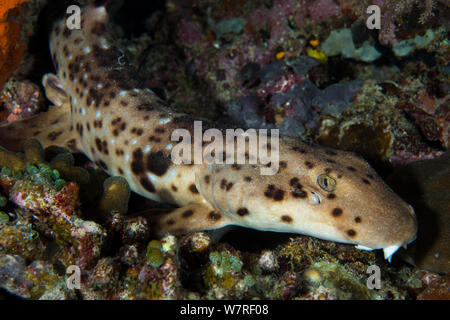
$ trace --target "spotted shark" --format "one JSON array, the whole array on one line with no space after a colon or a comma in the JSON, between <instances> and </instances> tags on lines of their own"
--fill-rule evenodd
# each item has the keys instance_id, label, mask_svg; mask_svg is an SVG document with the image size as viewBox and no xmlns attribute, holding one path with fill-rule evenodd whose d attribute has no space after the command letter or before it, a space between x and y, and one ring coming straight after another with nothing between
<instances>
[{"instance_id":1,"label":"spotted shark","mask_svg":"<svg viewBox=\"0 0 450 320\"><path fill-rule=\"evenodd\" d=\"M54 24L50 39L50 50L56 73L44 75L42 82L49 100L54 104L48 111L30 119L15 122L0 128L3 146L18 151L27 137L36 137L46 147L52 145L64 146L74 152L81 152L110 174L124 177L134 192L150 199L179 206L170 213L158 216L154 223L159 233L183 234L191 231L217 229L232 224L260 230L303 234L327 240L351 244L364 250L383 249L386 258L390 258L396 250L414 240L417 232L417 223L413 208L393 192L363 158L354 153L326 148L283 135L279 136L277 173L263 176L260 171L262 164L174 163L170 154L176 143L170 138L174 130L182 128L193 134L195 119L185 114L177 113L147 87L127 61L123 51L116 46L108 23L108 15L105 6L88 6L82 9L81 29L70 30L63 19ZM199 148L208 148L208 143L200 143ZM215 126L209 122L203 130ZM226 152L219 157L227 158ZM242 151L247 155L249 148Z\"/></svg>"}]
</instances>

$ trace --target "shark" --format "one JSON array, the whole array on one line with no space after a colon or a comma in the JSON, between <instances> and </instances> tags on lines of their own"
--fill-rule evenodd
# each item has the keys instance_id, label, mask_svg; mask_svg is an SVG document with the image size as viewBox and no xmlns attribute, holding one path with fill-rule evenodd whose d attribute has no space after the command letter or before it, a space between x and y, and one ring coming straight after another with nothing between
<instances>
[{"instance_id":1,"label":"shark","mask_svg":"<svg viewBox=\"0 0 450 320\"><path fill-rule=\"evenodd\" d=\"M417 222L413 208L390 189L371 166L358 154L304 142L298 138L280 135L277 146L277 171L263 176L260 169L268 164L256 163L175 163L171 156L175 143L171 138L174 131L182 129L193 134L195 118L175 111L147 87L116 44L108 22L108 13L104 6L91 5L81 9L81 29L69 29L64 18L54 23L50 38L50 50L56 73L44 75L42 81L47 97L53 104L47 112L40 113L36 117L1 126L2 145L11 150L19 150L27 137L37 138L46 147L53 145L66 147L74 152L81 152L111 175L124 177L134 192L156 201L174 204L177 208L166 214L156 216L154 223L159 234L167 233L182 234L193 231L219 229L231 224L259 230L303 234L331 241L355 245L359 249L367 250L382 249L386 258L390 259L397 249L413 241L417 232ZM239 155L248 159L249 147L244 147ZM198 146L202 151L210 145L203 141ZM203 129L214 128L214 123L207 122ZM226 151L217 157L225 159L230 158Z\"/></svg>"}]
</instances>

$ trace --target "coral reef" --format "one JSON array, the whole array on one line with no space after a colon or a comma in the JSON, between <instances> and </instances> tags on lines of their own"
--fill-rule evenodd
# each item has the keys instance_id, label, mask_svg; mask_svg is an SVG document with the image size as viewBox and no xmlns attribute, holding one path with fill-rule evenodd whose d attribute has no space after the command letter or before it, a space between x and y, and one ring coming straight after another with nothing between
<instances>
[{"instance_id":1,"label":"coral reef","mask_svg":"<svg viewBox=\"0 0 450 320\"><path fill-rule=\"evenodd\" d=\"M7 122L12 122L16 120L28 118L36 114L43 104L43 95L41 90L38 85L26 80L20 81L12 76L8 80L0 92L0 102L4 110L0 115L0 123L5 116Z\"/></svg>"},{"instance_id":2,"label":"coral reef","mask_svg":"<svg viewBox=\"0 0 450 320\"><path fill-rule=\"evenodd\" d=\"M367 42L367 40L357 49L353 41L352 33L351 29L345 28L346 29L334 30L331 32L329 37L324 41L322 45L322 49L326 54L330 56L334 56L340 54L345 58L351 58L362 61L367 62L372 62L380 57L381 53L377 51L375 47Z\"/></svg>"},{"instance_id":3,"label":"coral reef","mask_svg":"<svg viewBox=\"0 0 450 320\"><path fill-rule=\"evenodd\" d=\"M74 264L85 266L93 262L99 255L106 233L102 227L94 222L82 220L78 215L80 203L78 195L79 186L73 182L67 182L60 178L59 172L44 162L44 153L41 146L37 140L32 139L25 142L25 166L21 168L10 168L3 163L0 178L0 183L5 193L9 195L9 200L20 208L13 215L17 218L13 221L8 221L2 231L5 243L6 253L17 253L17 249L21 247L25 249L31 245L42 249L46 247L41 243L40 236L45 236L61 246L68 247L55 259L67 266ZM3 153L5 158L16 155Z\"/></svg>"}]
</instances>

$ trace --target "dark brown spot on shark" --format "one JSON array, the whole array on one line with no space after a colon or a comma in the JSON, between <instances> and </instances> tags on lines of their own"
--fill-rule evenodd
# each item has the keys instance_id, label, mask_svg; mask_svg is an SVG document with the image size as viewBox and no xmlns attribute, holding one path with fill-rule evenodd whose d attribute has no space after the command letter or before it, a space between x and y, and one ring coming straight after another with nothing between
<instances>
[{"instance_id":1,"label":"dark brown spot on shark","mask_svg":"<svg viewBox=\"0 0 450 320\"><path fill-rule=\"evenodd\" d=\"M356 216L354 220L356 223L360 223L361 222L361 218L358 216L357 217Z\"/></svg>"},{"instance_id":2,"label":"dark brown spot on shark","mask_svg":"<svg viewBox=\"0 0 450 320\"><path fill-rule=\"evenodd\" d=\"M199 192L197 189L195 184L191 184L189 187L189 191L190 189L191 193L196 194L200 193Z\"/></svg>"},{"instance_id":3,"label":"dark brown spot on shark","mask_svg":"<svg viewBox=\"0 0 450 320\"><path fill-rule=\"evenodd\" d=\"M102 120L94 120L93 124L94 128L102 128Z\"/></svg>"},{"instance_id":4,"label":"dark brown spot on shark","mask_svg":"<svg viewBox=\"0 0 450 320\"><path fill-rule=\"evenodd\" d=\"M278 201L280 201L284 199L285 192L281 189L277 189L274 185L269 184L265 192L264 193L265 196L269 198L273 198L273 200Z\"/></svg>"},{"instance_id":5,"label":"dark brown spot on shark","mask_svg":"<svg viewBox=\"0 0 450 320\"><path fill-rule=\"evenodd\" d=\"M55 141L57 137L61 135L64 132L62 131L56 131L49 133L48 138L49 140L54 141ZM79 134L82 135L82 134L83 133Z\"/></svg>"},{"instance_id":6,"label":"dark brown spot on shark","mask_svg":"<svg viewBox=\"0 0 450 320\"><path fill-rule=\"evenodd\" d=\"M362 178L363 183L368 184L366 185L370 185L370 181L364 178Z\"/></svg>"},{"instance_id":7,"label":"dark brown spot on shark","mask_svg":"<svg viewBox=\"0 0 450 320\"><path fill-rule=\"evenodd\" d=\"M292 223L292 219L293 221L292 217L291 217L287 215L283 215L282 217L281 215L281 221L287 223Z\"/></svg>"},{"instance_id":8,"label":"dark brown spot on shark","mask_svg":"<svg viewBox=\"0 0 450 320\"><path fill-rule=\"evenodd\" d=\"M327 196L328 199L335 199L336 197L337 196L333 193L329 193Z\"/></svg>"},{"instance_id":9,"label":"dark brown spot on shark","mask_svg":"<svg viewBox=\"0 0 450 320\"><path fill-rule=\"evenodd\" d=\"M137 110L142 111L146 111L148 112L154 110L154 107L152 105L148 104L142 104L137 107Z\"/></svg>"},{"instance_id":10,"label":"dark brown spot on shark","mask_svg":"<svg viewBox=\"0 0 450 320\"><path fill-rule=\"evenodd\" d=\"M208 218L212 220L217 221L221 219L222 217L223 216L219 213L214 211L212 211L208 214Z\"/></svg>"},{"instance_id":11,"label":"dark brown spot on shark","mask_svg":"<svg viewBox=\"0 0 450 320\"><path fill-rule=\"evenodd\" d=\"M357 236L356 235L356 231L352 230L354 229L351 229L347 230L347 232L348 236L353 237Z\"/></svg>"},{"instance_id":12,"label":"dark brown spot on shark","mask_svg":"<svg viewBox=\"0 0 450 320\"><path fill-rule=\"evenodd\" d=\"M275 190L275 187L273 185L269 184L267 187L267 188L264 193L265 196L269 198L271 198L274 190Z\"/></svg>"},{"instance_id":13,"label":"dark brown spot on shark","mask_svg":"<svg viewBox=\"0 0 450 320\"><path fill-rule=\"evenodd\" d=\"M292 150L299 153L304 154L308 153L307 152L305 149L295 146L290 149Z\"/></svg>"},{"instance_id":14,"label":"dark brown spot on shark","mask_svg":"<svg viewBox=\"0 0 450 320\"><path fill-rule=\"evenodd\" d=\"M83 125L81 123L77 123L76 126L76 130L80 136L81 138L83 135Z\"/></svg>"},{"instance_id":15,"label":"dark brown spot on shark","mask_svg":"<svg viewBox=\"0 0 450 320\"><path fill-rule=\"evenodd\" d=\"M280 189L279 189L277 190L276 190L273 198L275 201L279 201L283 200L284 196L284 191Z\"/></svg>"},{"instance_id":16,"label":"dark brown spot on shark","mask_svg":"<svg viewBox=\"0 0 450 320\"><path fill-rule=\"evenodd\" d=\"M177 192L178 190L178 189L175 185L171 185L171 187L172 191Z\"/></svg>"},{"instance_id":17,"label":"dark brown spot on shark","mask_svg":"<svg viewBox=\"0 0 450 320\"><path fill-rule=\"evenodd\" d=\"M247 177L244 177L244 180L247 182L251 182L252 180L253 179L249 176L245 176Z\"/></svg>"},{"instance_id":18,"label":"dark brown spot on shark","mask_svg":"<svg viewBox=\"0 0 450 320\"><path fill-rule=\"evenodd\" d=\"M190 210L186 210L186 211L182 213L182 216L183 218L187 218L191 217L194 213L194 211Z\"/></svg>"},{"instance_id":19,"label":"dark brown spot on shark","mask_svg":"<svg viewBox=\"0 0 450 320\"><path fill-rule=\"evenodd\" d=\"M63 36L64 38L68 38L71 34L71 30L66 27L65 27L63 32Z\"/></svg>"},{"instance_id":20,"label":"dark brown spot on shark","mask_svg":"<svg viewBox=\"0 0 450 320\"><path fill-rule=\"evenodd\" d=\"M291 193L294 198L306 198L307 196L307 192L303 190L298 190L296 189L291 192Z\"/></svg>"},{"instance_id":21,"label":"dark brown spot on shark","mask_svg":"<svg viewBox=\"0 0 450 320\"><path fill-rule=\"evenodd\" d=\"M101 139L97 138L95 140L96 147L99 152L102 152L102 146Z\"/></svg>"},{"instance_id":22,"label":"dark brown spot on shark","mask_svg":"<svg viewBox=\"0 0 450 320\"><path fill-rule=\"evenodd\" d=\"M227 184L227 183L226 179L222 179L220 185L220 187L221 189L225 189Z\"/></svg>"},{"instance_id":23,"label":"dark brown spot on shark","mask_svg":"<svg viewBox=\"0 0 450 320\"><path fill-rule=\"evenodd\" d=\"M135 150L134 149L132 156L133 160L132 161L131 166L133 173L138 174L144 172L143 154L141 149L139 148Z\"/></svg>"},{"instance_id":24,"label":"dark brown spot on shark","mask_svg":"<svg viewBox=\"0 0 450 320\"><path fill-rule=\"evenodd\" d=\"M289 183L290 183L291 186L296 187L299 183L299 179L296 177L292 178L291 178Z\"/></svg>"},{"instance_id":25,"label":"dark brown spot on shark","mask_svg":"<svg viewBox=\"0 0 450 320\"><path fill-rule=\"evenodd\" d=\"M332 211L332 215L335 217L337 217L341 216L343 212L341 208L334 208Z\"/></svg>"},{"instance_id":26,"label":"dark brown spot on shark","mask_svg":"<svg viewBox=\"0 0 450 320\"><path fill-rule=\"evenodd\" d=\"M99 160L97 163L102 169L107 170L108 170L108 168L106 164L103 160Z\"/></svg>"},{"instance_id":27,"label":"dark brown spot on shark","mask_svg":"<svg viewBox=\"0 0 450 320\"><path fill-rule=\"evenodd\" d=\"M131 131L131 133L138 135L136 136L141 136L143 133L143 129L139 128L132 128Z\"/></svg>"},{"instance_id":28,"label":"dark brown spot on shark","mask_svg":"<svg viewBox=\"0 0 450 320\"><path fill-rule=\"evenodd\" d=\"M287 162L285 161L280 161L279 166L282 168L286 168L287 166Z\"/></svg>"},{"instance_id":29,"label":"dark brown spot on shark","mask_svg":"<svg viewBox=\"0 0 450 320\"><path fill-rule=\"evenodd\" d=\"M209 175L205 175L204 179L205 183L209 184L210 182L210 176Z\"/></svg>"},{"instance_id":30,"label":"dark brown spot on shark","mask_svg":"<svg viewBox=\"0 0 450 320\"><path fill-rule=\"evenodd\" d=\"M109 153L107 142L106 140L103 140L102 145L102 147L104 154L108 155Z\"/></svg>"},{"instance_id":31,"label":"dark brown spot on shark","mask_svg":"<svg viewBox=\"0 0 450 320\"><path fill-rule=\"evenodd\" d=\"M161 138L153 136L150 136L149 139L150 142L154 142L158 143L161 142Z\"/></svg>"},{"instance_id":32,"label":"dark brown spot on shark","mask_svg":"<svg viewBox=\"0 0 450 320\"><path fill-rule=\"evenodd\" d=\"M151 172L159 176L160 176L164 175L167 171L171 164L171 161L169 157L165 155L163 151L158 151L156 152L152 152L148 155L147 160L147 169Z\"/></svg>"},{"instance_id":33,"label":"dark brown spot on shark","mask_svg":"<svg viewBox=\"0 0 450 320\"><path fill-rule=\"evenodd\" d=\"M350 171L354 172L357 170L355 168L351 166L347 166L346 168Z\"/></svg>"},{"instance_id":34,"label":"dark brown spot on shark","mask_svg":"<svg viewBox=\"0 0 450 320\"><path fill-rule=\"evenodd\" d=\"M156 190L153 184L149 179L145 177L141 177L140 180L141 185L148 191L151 193L155 193L156 191Z\"/></svg>"},{"instance_id":35,"label":"dark brown spot on shark","mask_svg":"<svg viewBox=\"0 0 450 320\"><path fill-rule=\"evenodd\" d=\"M305 164L307 168L312 169L314 166L314 164L309 161L305 161L304 164Z\"/></svg>"},{"instance_id":36,"label":"dark brown spot on shark","mask_svg":"<svg viewBox=\"0 0 450 320\"><path fill-rule=\"evenodd\" d=\"M116 118L111 121L111 125L115 126L116 125L120 123L122 119L120 118L122 117L118 117Z\"/></svg>"}]
</instances>

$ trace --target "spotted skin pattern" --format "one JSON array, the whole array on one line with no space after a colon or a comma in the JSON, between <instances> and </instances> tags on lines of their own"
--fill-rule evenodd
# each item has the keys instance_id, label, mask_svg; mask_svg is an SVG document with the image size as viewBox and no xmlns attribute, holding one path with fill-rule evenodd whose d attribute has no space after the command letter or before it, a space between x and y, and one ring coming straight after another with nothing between
<instances>
[{"instance_id":1,"label":"spotted skin pattern","mask_svg":"<svg viewBox=\"0 0 450 320\"><path fill-rule=\"evenodd\" d=\"M323 148L284 136L280 136L279 169L275 175L260 175L260 165L200 164L187 164L175 165L169 156L176 142L170 140L172 130L181 128L193 131L193 119L184 114L175 113L143 83L128 64L122 51L115 46L109 31L107 14L104 7L87 7L83 10L81 30L68 30L63 21L56 22L51 36L50 48L57 75L44 75L43 82L47 96L55 105L46 113L36 118L1 128L10 138L9 147L13 148L28 134L40 139L44 145L61 145L83 153L110 174L126 178L132 190L145 197L158 201L178 205L179 209L158 217L156 222L159 232L183 233L194 230L213 229L232 224L262 230L299 233L333 241L356 244L365 249L398 247L415 239L417 224L412 208L390 190L365 160L353 153ZM204 124L204 130L212 125Z\"/></svg>"}]
</instances>

